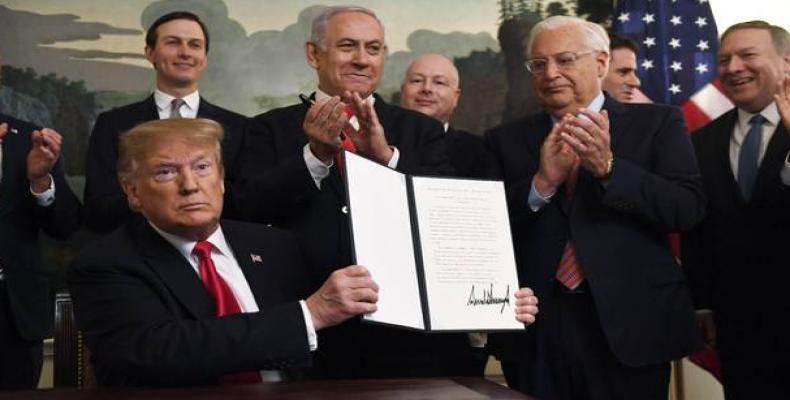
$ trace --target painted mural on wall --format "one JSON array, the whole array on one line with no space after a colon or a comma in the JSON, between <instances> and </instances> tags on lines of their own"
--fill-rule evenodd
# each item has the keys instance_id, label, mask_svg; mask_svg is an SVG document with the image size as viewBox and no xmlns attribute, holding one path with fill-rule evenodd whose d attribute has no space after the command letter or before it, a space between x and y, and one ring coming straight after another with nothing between
<instances>
[{"instance_id":1,"label":"painted mural on wall","mask_svg":"<svg viewBox=\"0 0 790 400\"><path fill-rule=\"evenodd\" d=\"M69 175L83 175L84 156L91 127L98 113L145 97L152 91L154 74L143 55L145 29L162 14L177 10L188 10L197 14L206 22L212 39L208 66L200 82L200 93L214 103L250 116L297 101L297 94L313 92L316 84L315 72L305 63L303 49L312 17L324 6L345 3L329 0L321 4L307 0L117 0L102 2L91 0L0 0L0 61L3 65L0 92L0 111L46 126L53 126L64 135L64 151ZM463 96L453 124L476 133L536 109L523 63L523 40L532 24L549 14L577 13L602 20L610 14L611 1L450 0L429 2L417 0L369 0L353 2L375 10L384 22L390 52L379 92L384 98L397 100L401 78L409 62L421 53L438 52L454 59L461 73Z\"/></svg>"},{"instance_id":2,"label":"painted mural on wall","mask_svg":"<svg viewBox=\"0 0 790 400\"><path fill-rule=\"evenodd\" d=\"M397 104L402 76L412 58L433 51L453 58L461 76L462 97L451 122L459 128L481 134L488 128L537 110L524 63L523 41L532 25L546 15L579 14L596 21L605 21L611 13L613 0L433 0L235 0L0 0L0 112L58 130L63 136L62 158L74 192L83 195L85 157L89 136L97 115L102 111L142 99L153 91L154 72L143 56L145 30L157 17L173 10L187 10L196 13L206 22L211 38L211 48L200 85L200 93L214 103L251 116L279 106L296 103L298 93L312 93L316 84L315 72L304 61L303 47L312 18L322 6L354 3L373 9L384 22L389 54L379 93ZM65 244L44 237L43 257L57 290L64 288L66 266L80 248L91 239L91 234L82 230Z\"/></svg>"}]
</instances>

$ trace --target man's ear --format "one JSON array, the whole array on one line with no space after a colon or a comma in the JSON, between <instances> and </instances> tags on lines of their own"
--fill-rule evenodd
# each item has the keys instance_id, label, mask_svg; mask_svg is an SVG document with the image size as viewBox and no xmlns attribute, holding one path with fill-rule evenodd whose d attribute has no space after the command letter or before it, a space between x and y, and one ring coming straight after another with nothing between
<instances>
[{"instance_id":1,"label":"man's ear","mask_svg":"<svg viewBox=\"0 0 790 400\"><path fill-rule=\"evenodd\" d=\"M156 69L156 65L154 61L153 49L146 45L144 49L145 58L150 62L154 69Z\"/></svg>"},{"instance_id":2,"label":"man's ear","mask_svg":"<svg viewBox=\"0 0 790 400\"><path fill-rule=\"evenodd\" d=\"M320 48L315 43L311 42L305 42L305 53L306 59L309 65L315 69L318 69L318 64L320 56Z\"/></svg>"},{"instance_id":3,"label":"man's ear","mask_svg":"<svg viewBox=\"0 0 790 400\"><path fill-rule=\"evenodd\" d=\"M133 180L128 178L126 178L121 181L121 185L124 192L127 198L127 201L130 208L131 209L139 212L141 209L141 205L139 195L137 191L137 188Z\"/></svg>"},{"instance_id":4,"label":"man's ear","mask_svg":"<svg viewBox=\"0 0 790 400\"><path fill-rule=\"evenodd\" d=\"M611 57L608 52L604 51L599 51L596 56L597 69L599 79L603 79L607 74L609 69L609 65Z\"/></svg>"}]
</instances>

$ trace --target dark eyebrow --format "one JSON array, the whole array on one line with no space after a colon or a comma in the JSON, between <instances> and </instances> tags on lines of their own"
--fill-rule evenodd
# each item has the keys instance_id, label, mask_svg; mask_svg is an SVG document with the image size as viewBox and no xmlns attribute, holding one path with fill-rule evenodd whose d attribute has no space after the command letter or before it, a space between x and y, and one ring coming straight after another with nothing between
<instances>
[{"instance_id":1,"label":"dark eyebrow","mask_svg":"<svg viewBox=\"0 0 790 400\"><path fill-rule=\"evenodd\" d=\"M167 35L162 37L162 40L174 39L188 41L198 41L202 42L206 41L203 38L199 37L180 36L178 35Z\"/></svg>"}]
</instances>

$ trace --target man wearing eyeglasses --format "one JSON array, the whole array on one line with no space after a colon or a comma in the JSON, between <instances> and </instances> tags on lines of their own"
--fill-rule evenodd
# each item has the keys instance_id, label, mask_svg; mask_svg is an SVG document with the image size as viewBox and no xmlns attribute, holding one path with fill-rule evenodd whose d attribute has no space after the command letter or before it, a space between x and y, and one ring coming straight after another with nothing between
<instances>
[{"instance_id":1,"label":"man wearing eyeglasses","mask_svg":"<svg viewBox=\"0 0 790 400\"><path fill-rule=\"evenodd\" d=\"M622 104L604 94L600 86L609 64L609 39L601 26L573 17L555 16L536 24L529 37L526 66L532 75L536 95L544 112L492 129L485 137L499 163L506 186L520 279L531 284L541 301L541 319L532 330L512 336L491 338L498 350L510 386L545 399L667 399L670 362L702 347L695 329L694 314L684 277L669 249L666 232L688 229L702 220L705 204L699 174L680 110L663 105Z\"/></svg>"}]
</instances>

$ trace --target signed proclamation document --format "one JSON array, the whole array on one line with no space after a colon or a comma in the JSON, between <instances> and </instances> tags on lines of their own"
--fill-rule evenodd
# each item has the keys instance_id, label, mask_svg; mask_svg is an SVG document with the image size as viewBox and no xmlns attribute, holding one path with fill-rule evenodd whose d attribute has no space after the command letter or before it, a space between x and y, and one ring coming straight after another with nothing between
<instances>
[{"instance_id":1,"label":"signed proclamation document","mask_svg":"<svg viewBox=\"0 0 790 400\"><path fill-rule=\"evenodd\" d=\"M380 288L378 311L365 317L366 321L428 331L487 331L524 330L524 325L515 319L515 292L519 289L503 182L468 179L409 176L349 152L343 152L351 232L355 262L368 268Z\"/></svg>"}]
</instances>

